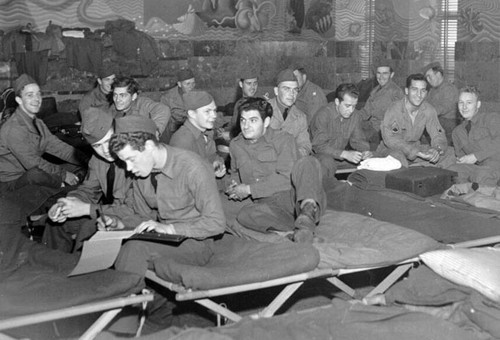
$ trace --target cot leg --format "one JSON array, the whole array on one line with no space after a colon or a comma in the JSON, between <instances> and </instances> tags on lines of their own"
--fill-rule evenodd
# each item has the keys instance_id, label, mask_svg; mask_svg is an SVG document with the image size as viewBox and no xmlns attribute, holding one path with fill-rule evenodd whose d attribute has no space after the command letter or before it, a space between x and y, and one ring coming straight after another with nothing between
<instances>
[{"instance_id":1,"label":"cot leg","mask_svg":"<svg viewBox=\"0 0 500 340\"><path fill-rule=\"evenodd\" d=\"M265 318L273 316L275 313L289 298L304 282L303 280L302 282L298 282L287 285L280 293L268 306L258 313L258 317L263 317Z\"/></svg>"},{"instance_id":2,"label":"cot leg","mask_svg":"<svg viewBox=\"0 0 500 340\"><path fill-rule=\"evenodd\" d=\"M327 278L328 281L335 286L347 294L352 297L354 297L355 293L355 290L350 287L336 277L331 277L333 278Z\"/></svg>"},{"instance_id":3,"label":"cot leg","mask_svg":"<svg viewBox=\"0 0 500 340\"><path fill-rule=\"evenodd\" d=\"M400 265L389 275L376 287L365 296L365 298L371 297L378 294L382 294L413 266L413 263L407 263L409 264Z\"/></svg>"},{"instance_id":4,"label":"cot leg","mask_svg":"<svg viewBox=\"0 0 500 340\"><path fill-rule=\"evenodd\" d=\"M239 321L243 318L237 314L218 304L208 299L198 299L200 300L195 300L197 303L205 307L219 315L221 315L234 322L238 322Z\"/></svg>"},{"instance_id":5,"label":"cot leg","mask_svg":"<svg viewBox=\"0 0 500 340\"><path fill-rule=\"evenodd\" d=\"M98 333L102 331L113 319L117 314L121 312L122 308L120 308L116 309L110 310L102 314L94 323L80 338L80 340L91 340L95 338Z\"/></svg>"}]
</instances>

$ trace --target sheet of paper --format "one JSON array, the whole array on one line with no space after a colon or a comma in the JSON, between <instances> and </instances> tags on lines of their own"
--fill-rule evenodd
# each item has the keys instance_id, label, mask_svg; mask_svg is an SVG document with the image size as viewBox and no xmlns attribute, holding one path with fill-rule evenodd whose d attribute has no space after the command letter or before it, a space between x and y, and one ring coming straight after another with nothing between
<instances>
[{"instance_id":1,"label":"sheet of paper","mask_svg":"<svg viewBox=\"0 0 500 340\"><path fill-rule=\"evenodd\" d=\"M121 248L122 240L128 238L135 233L132 229L125 231L99 231L91 238L87 241L84 242L82 253L79 262L73 270L68 276L73 276L106 269L112 266Z\"/></svg>"}]
</instances>

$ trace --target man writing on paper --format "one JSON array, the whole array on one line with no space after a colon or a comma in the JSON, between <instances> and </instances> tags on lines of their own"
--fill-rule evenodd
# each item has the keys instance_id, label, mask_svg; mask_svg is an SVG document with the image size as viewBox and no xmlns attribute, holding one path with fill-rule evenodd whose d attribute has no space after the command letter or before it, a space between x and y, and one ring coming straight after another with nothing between
<instances>
[{"instance_id":1,"label":"man writing on paper","mask_svg":"<svg viewBox=\"0 0 500 340\"><path fill-rule=\"evenodd\" d=\"M205 263L212 253L212 237L224 232L226 222L211 165L194 153L159 143L156 137L156 125L149 119L138 116L128 116L116 120L115 132L110 142L111 149L126 165L127 171L131 172L137 179L133 184L133 207L136 215L144 216L156 214L156 219L145 220L136 228L136 232L151 231L162 233L183 235L189 238L176 247L161 243L138 241L129 241L124 244L115 263L115 269L144 275L148 267L154 267L154 261L164 258L185 258L196 263Z\"/></svg>"}]
</instances>

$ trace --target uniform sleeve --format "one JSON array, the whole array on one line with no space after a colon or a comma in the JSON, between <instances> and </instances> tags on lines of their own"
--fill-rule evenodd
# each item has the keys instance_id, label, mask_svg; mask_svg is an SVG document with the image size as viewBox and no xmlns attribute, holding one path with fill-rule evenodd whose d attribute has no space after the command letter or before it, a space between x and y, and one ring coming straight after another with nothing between
<instances>
[{"instance_id":1,"label":"uniform sleeve","mask_svg":"<svg viewBox=\"0 0 500 340\"><path fill-rule=\"evenodd\" d=\"M392 102L395 102L403 99L404 97L404 93L402 89L398 87L396 88L394 88L392 92Z\"/></svg>"},{"instance_id":2,"label":"uniform sleeve","mask_svg":"<svg viewBox=\"0 0 500 340\"><path fill-rule=\"evenodd\" d=\"M323 90L319 87L318 86L317 90L314 95L314 102L310 112L308 113L308 117L314 117L314 116L320 109L328 104L328 102L325 94Z\"/></svg>"},{"instance_id":3,"label":"uniform sleeve","mask_svg":"<svg viewBox=\"0 0 500 340\"><path fill-rule=\"evenodd\" d=\"M39 125L38 124L39 129L45 140L45 152L57 157L69 163L76 165L82 165L80 160L76 155L80 152L72 146L64 142L52 134L50 131L42 121L38 121Z\"/></svg>"},{"instance_id":4,"label":"uniform sleeve","mask_svg":"<svg viewBox=\"0 0 500 340\"><path fill-rule=\"evenodd\" d=\"M458 90L453 85L449 84L443 88L441 95L439 96L439 100L435 100L432 105L436 109L438 117L439 116L445 115L450 112L456 112L457 108L458 98Z\"/></svg>"},{"instance_id":5,"label":"uniform sleeve","mask_svg":"<svg viewBox=\"0 0 500 340\"><path fill-rule=\"evenodd\" d=\"M481 139L477 144L478 145L473 145L474 154L479 162L483 161L491 157L496 154L500 153L500 115L496 114L489 114L486 120L485 128L488 130L488 134Z\"/></svg>"},{"instance_id":6,"label":"uniform sleeve","mask_svg":"<svg viewBox=\"0 0 500 340\"><path fill-rule=\"evenodd\" d=\"M90 96L91 95L84 95L80 101L79 106L79 111L81 115L84 111L85 111L90 108L92 104L92 100Z\"/></svg>"},{"instance_id":7,"label":"uniform sleeve","mask_svg":"<svg viewBox=\"0 0 500 340\"><path fill-rule=\"evenodd\" d=\"M456 157L461 157L466 155L463 149L464 144L462 138L460 138L460 134L461 132L457 126L452 132L452 137L453 145Z\"/></svg>"},{"instance_id":8,"label":"uniform sleeve","mask_svg":"<svg viewBox=\"0 0 500 340\"><path fill-rule=\"evenodd\" d=\"M312 149L316 153L321 153L330 155L338 160L343 150L338 149L335 147L335 143L332 143L332 133L329 128L330 124L330 120L329 116L331 115L330 110L326 107L317 112L311 123Z\"/></svg>"},{"instance_id":9,"label":"uniform sleeve","mask_svg":"<svg viewBox=\"0 0 500 340\"><path fill-rule=\"evenodd\" d=\"M230 167L230 184L233 180L236 183L240 184L241 183L241 179L239 175L237 164L237 160L239 156L238 151L239 147L236 144L234 139L230 143L229 147Z\"/></svg>"},{"instance_id":10,"label":"uniform sleeve","mask_svg":"<svg viewBox=\"0 0 500 340\"><path fill-rule=\"evenodd\" d=\"M177 234L179 234L194 238L202 239L214 236L225 232L226 221L215 179L212 172L208 171L208 167L198 167L191 170L189 185L189 191L193 194L195 201L195 208L200 214L199 218L189 219L189 222L176 222L172 223Z\"/></svg>"},{"instance_id":11,"label":"uniform sleeve","mask_svg":"<svg viewBox=\"0 0 500 340\"><path fill-rule=\"evenodd\" d=\"M305 116L300 118L301 119L299 123L299 132L296 138L297 145L300 155L303 157L311 154L312 150L312 145L309 134L307 120Z\"/></svg>"},{"instance_id":12,"label":"uniform sleeve","mask_svg":"<svg viewBox=\"0 0 500 340\"><path fill-rule=\"evenodd\" d=\"M97 161L95 155L90 160L86 177L84 181L80 184L76 190L69 192L67 196L75 197L82 201L86 203L90 203L97 204L103 195L103 191L99 179L99 175L97 167Z\"/></svg>"},{"instance_id":13,"label":"uniform sleeve","mask_svg":"<svg viewBox=\"0 0 500 340\"><path fill-rule=\"evenodd\" d=\"M158 221L158 216L157 211L150 208L147 204L138 187L138 179L132 182L128 182L128 187L125 196L121 198L115 198L114 202L110 205L101 205L102 210L105 215L117 216L124 224L127 229L133 229L143 222L150 220ZM95 213L98 205L91 205L91 214Z\"/></svg>"},{"instance_id":14,"label":"uniform sleeve","mask_svg":"<svg viewBox=\"0 0 500 340\"><path fill-rule=\"evenodd\" d=\"M10 129L7 133L5 140L8 141L8 148L25 169L28 170L37 167L50 174L57 176L61 179L61 184L65 177L66 171L60 166L47 161L42 158L42 154L33 144L29 142L34 137L26 130L16 130Z\"/></svg>"},{"instance_id":15,"label":"uniform sleeve","mask_svg":"<svg viewBox=\"0 0 500 340\"><path fill-rule=\"evenodd\" d=\"M170 119L174 122L178 124L182 124L185 120L187 116L187 112L184 108L184 104L179 97L179 99L174 98L170 93L166 93L160 98L161 103L169 107L170 113Z\"/></svg>"},{"instance_id":16,"label":"uniform sleeve","mask_svg":"<svg viewBox=\"0 0 500 340\"><path fill-rule=\"evenodd\" d=\"M357 151L366 151L370 150L370 146L362 129L361 124L361 117L358 116L358 112L354 112L350 119L353 126L352 133L350 137L349 142L352 148Z\"/></svg>"},{"instance_id":17,"label":"uniform sleeve","mask_svg":"<svg viewBox=\"0 0 500 340\"><path fill-rule=\"evenodd\" d=\"M371 118L374 107L373 109L374 103L373 105L374 100L372 94L372 92L373 94L375 89L376 88L372 89L368 98L364 106L359 112L360 115L363 120L368 120Z\"/></svg>"},{"instance_id":18,"label":"uniform sleeve","mask_svg":"<svg viewBox=\"0 0 500 340\"><path fill-rule=\"evenodd\" d=\"M193 151L191 152L197 153L197 150L195 145L196 141L192 137L193 135L187 132L184 127L181 126L172 136L170 140L169 145L183 149Z\"/></svg>"},{"instance_id":19,"label":"uniform sleeve","mask_svg":"<svg viewBox=\"0 0 500 340\"><path fill-rule=\"evenodd\" d=\"M171 112L169 106L166 105L159 102L156 102L150 99L145 102L145 110L149 113L149 117L154 121L158 128L161 135L165 129L168 122L171 116Z\"/></svg>"},{"instance_id":20,"label":"uniform sleeve","mask_svg":"<svg viewBox=\"0 0 500 340\"><path fill-rule=\"evenodd\" d=\"M426 129L431 139L431 146L436 149L444 151L446 150L448 146L446 136L444 130L439 122L437 114L434 110L430 110L430 111L427 117Z\"/></svg>"}]
</instances>

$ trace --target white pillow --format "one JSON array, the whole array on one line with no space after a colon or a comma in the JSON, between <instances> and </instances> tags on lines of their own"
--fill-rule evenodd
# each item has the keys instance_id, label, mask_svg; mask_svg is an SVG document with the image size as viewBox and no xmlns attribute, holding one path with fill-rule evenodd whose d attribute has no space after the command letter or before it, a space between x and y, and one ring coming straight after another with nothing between
<instances>
[{"instance_id":1,"label":"white pillow","mask_svg":"<svg viewBox=\"0 0 500 340\"><path fill-rule=\"evenodd\" d=\"M425 253L420 255L423 262L439 275L457 284L466 286L474 289L481 293L493 301L500 302L500 248L458 248L456 249L438 250Z\"/></svg>"}]
</instances>

